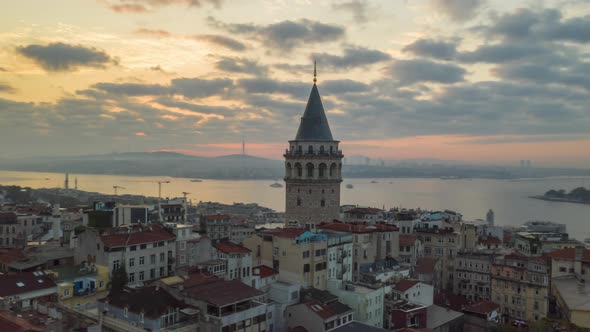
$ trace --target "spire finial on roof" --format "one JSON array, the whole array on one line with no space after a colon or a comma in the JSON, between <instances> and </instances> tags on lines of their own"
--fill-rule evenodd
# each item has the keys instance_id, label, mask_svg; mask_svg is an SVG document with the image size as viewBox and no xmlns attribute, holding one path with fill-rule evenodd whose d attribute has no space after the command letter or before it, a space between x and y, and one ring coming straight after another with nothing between
<instances>
[{"instance_id":1,"label":"spire finial on roof","mask_svg":"<svg viewBox=\"0 0 590 332\"><path fill-rule=\"evenodd\" d=\"M313 82L316 83L317 81L317 77L316 64L316 60L314 60L314 75Z\"/></svg>"}]
</instances>

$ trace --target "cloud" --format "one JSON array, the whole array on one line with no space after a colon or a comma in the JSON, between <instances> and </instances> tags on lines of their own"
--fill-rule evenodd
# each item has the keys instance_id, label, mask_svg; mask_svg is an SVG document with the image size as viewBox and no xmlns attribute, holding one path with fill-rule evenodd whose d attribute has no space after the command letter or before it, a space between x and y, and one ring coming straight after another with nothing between
<instances>
[{"instance_id":1,"label":"cloud","mask_svg":"<svg viewBox=\"0 0 590 332\"><path fill-rule=\"evenodd\" d=\"M267 78L250 78L246 79L241 79L237 81L237 85L245 90L246 93L273 94L283 94L291 96L297 99L301 99L306 98L310 88L310 84L308 83L283 81L279 81Z\"/></svg>"},{"instance_id":2,"label":"cloud","mask_svg":"<svg viewBox=\"0 0 590 332\"><path fill-rule=\"evenodd\" d=\"M443 60L449 60L455 57L457 53L457 43L450 41L442 41L431 39L419 39L406 46L402 49L403 52L408 53L421 57L425 57Z\"/></svg>"},{"instance_id":3,"label":"cloud","mask_svg":"<svg viewBox=\"0 0 590 332\"><path fill-rule=\"evenodd\" d=\"M555 9L547 9L535 11L528 9L520 9L514 12L501 15L494 18L490 25L479 28L485 33L490 36L496 36L514 40L527 40L566 41L580 43L585 43L590 42L590 16L568 18L564 20L560 11Z\"/></svg>"},{"instance_id":4,"label":"cloud","mask_svg":"<svg viewBox=\"0 0 590 332\"><path fill-rule=\"evenodd\" d=\"M169 87L167 87L157 84L148 84L126 83L97 83L90 88L92 88L106 92L110 94L118 95L135 96L147 96L167 94L171 92Z\"/></svg>"},{"instance_id":5,"label":"cloud","mask_svg":"<svg viewBox=\"0 0 590 332\"><path fill-rule=\"evenodd\" d=\"M512 64L493 68L493 73L498 77L504 79L547 84L559 84L582 88L590 90L590 65L586 64L580 64L568 67L553 67L541 64Z\"/></svg>"},{"instance_id":6,"label":"cloud","mask_svg":"<svg viewBox=\"0 0 590 332\"><path fill-rule=\"evenodd\" d=\"M220 70L227 72L236 73L251 74L249 75L263 76L268 73L268 69L257 61L245 58L219 57L219 60L215 62L215 67Z\"/></svg>"},{"instance_id":7,"label":"cloud","mask_svg":"<svg viewBox=\"0 0 590 332\"><path fill-rule=\"evenodd\" d=\"M368 20L368 15L367 13L368 9L368 5L366 1L353 0L351 1L336 3L332 4L332 8L335 10L344 11L348 11L353 15L353 19L358 23L366 23Z\"/></svg>"},{"instance_id":8,"label":"cloud","mask_svg":"<svg viewBox=\"0 0 590 332\"><path fill-rule=\"evenodd\" d=\"M226 23L219 21L212 17L208 17L208 22L210 26L227 31L231 33L250 35L255 38L269 49L282 53L307 44L311 44L337 41L343 38L345 34L345 29L341 26L323 23L306 19L302 19L295 21L287 20L267 25L258 25L247 23L235 24L237 23Z\"/></svg>"},{"instance_id":9,"label":"cloud","mask_svg":"<svg viewBox=\"0 0 590 332\"><path fill-rule=\"evenodd\" d=\"M463 22L468 21L477 16L479 9L487 2L484 0L431 0L431 6L437 11L442 13L446 16L453 21L458 22Z\"/></svg>"},{"instance_id":10,"label":"cloud","mask_svg":"<svg viewBox=\"0 0 590 332\"><path fill-rule=\"evenodd\" d=\"M86 47L82 45L72 45L59 42L46 45L33 44L26 46L21 46L16 49L18 53L34 61L47 71L70 71L78 69L80 67L86 67L103 68L108 64L113 64L117 62L104 51L91 47Z\"/></svg>"},{"instance_id":11,"label":"cloud","mask_svg":"<svg viewBox=\"0 0 590 332\"><path fill-rule=\"evenodd\" d=\"M112 10L119 13L130 13L141 14L153 12L157 8L172 5L180 5L188 7L202 7L206 5L211 5L216 8L220 8L223 0L118 0L103 0L101 2L107 5Z\"/></svg>"},{"instance_id":12,"label":"cloud","mask_svg":"<svg viewBox=\"0 0 590 332\"><path fill-rule=\"evenodd\" d=\"M1 82L0 83L0 93L13 93L17 91L16 89L7 83Z\"/></svg>"},{"instance_id":13,"label":"cloud","mask_svg":"<svg viewBox=\"0 0 590 332\"><path fill-rule=\"evenodd\" d=\"M457 65L451 64L440 63L424 59L417 59L413 60L397 60L391 65L388 71L401 85L410 85L421 82L432 82L446 84L450 84L465 81L464 77L467 73L465 69Z\"/></svg>"},{"instance_id":14,"label":"cloud","mask_svg":"<svg viewBox=\"0 0 590 332\"><path fill-rule=\"evenodd\" d=\"M337 69L349 69L355 67L360 67L391 60L391 56L384 52L377 50L370 49L362 47L348 46L344 48L342 55L336 55L325 53L313 53L311 57L318 60L320 66L325 66Z\"/></svg>"},{"instance_id":15,"label":"cloud","mask_svg":"<svg viewBox=\"0 0 590 332\"><path fill-rule=\"evenodd\" d=\"M161 38L165 38L172 37L171 33L165 30L158 29L154 29L140 28L135 31L136 34L151 36L159 37Z\"/></svg>"},{"instance_id":16,"label":"cloud","mask_svg":"<svg viewBox=\"0 0 590 332\"><path fill-rule=\"evenodd\" d=\"M211 80L196 78L176 78L171 81L171 88L173 93L180 94L190 98L202 98L221 94L232 85L232 81L228 79L211 79Z\"/></svg>"},{"instance_id":17,"label":"cloud","mask_svg":"<svg viewBox=\"0 0 590 332\"><path fill-rule=\"evenodd\" d=\"M322 90L332 95L338 95L348 93L361 93L369 91L371 87L367 84L360 82L348 79L341 80L332 80L322 81L321 84Z\"/></svg>"},{"instance_id":18,"label":"cloud","mask_svg":"<svg viewBox=\"0 0 590 332\"><path fill-rule=\"evenodd\" d=\"M546 56L552 54L552 49L543 45L538 44L512 43L505 43L490 45L483 45L479 47L474 51L461 53L458 57L459 60L466 63L475 63L479 62L494 63L502 63L522 59L527 59L536 58L540 56Z\"/></svg>"},{"instance_id":19,"label":"cloud","mask_svg":"<svg viewBox=\"0 0 590 332\"><path fill-rule=\"evenodd\" d=\"M199 41L203 41L217 46L221 46L234 51L243 51L247 48L245 44L233 38L221 35L209 34L205 34L201 35L195 35L190 37Z\"/></svg>"}]
</instances>

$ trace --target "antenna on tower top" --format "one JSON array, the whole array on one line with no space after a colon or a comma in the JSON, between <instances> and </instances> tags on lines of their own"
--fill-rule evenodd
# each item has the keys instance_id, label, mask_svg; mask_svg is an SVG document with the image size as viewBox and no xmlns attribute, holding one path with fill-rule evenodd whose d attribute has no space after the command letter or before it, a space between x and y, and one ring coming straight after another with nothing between
<instances>
[{"instance_id":1,"label":"antenna on tower top","mask_svg":"<svg viewBox=\"0 0 590 332\"><path fill-rule=\"evenodd\" d=\"M313 82L316 83L317 81L317 75L316 64L316 60L314 60L314 75Z\"/></svg>"}]
</instances>

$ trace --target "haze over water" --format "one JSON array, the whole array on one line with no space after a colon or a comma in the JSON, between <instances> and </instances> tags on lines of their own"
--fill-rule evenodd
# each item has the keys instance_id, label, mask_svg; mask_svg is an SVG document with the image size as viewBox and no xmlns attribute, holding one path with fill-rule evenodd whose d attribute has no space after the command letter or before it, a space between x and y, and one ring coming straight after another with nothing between
<instances>
[{"instance_id":1,"label":"haze over water","mask_svg":"<svg viewBox=\"0 0 590 332\"><path fill-rule=\"evenodd\" d=\"M395 207L433 209L451 209L463 214L465 220L483 219L488 209L494 209L497 225L518 225L530 220L548 220L567 224L569 235L581 240L590 236L590 205L542 201L528 198L528 196L542 194L550 189L561 189L570 190L579 186L590 186L590 178L557 178L512 180L465 179L453 180L407 178L392 178L386 179L345 179L342 186L342 204L354 204L388 208ZM80 190L112 194L114 185L125 187L127 189L119 189L119 194L135 194L156 197L158 188L156 181L167 180L172 182L162 185L162 197L182 196L183 191L190 192L189 198L195 203L199 201L213 201L225 203L241 202L248 203L252 202L284 212L285 198L284 188L270 188L271 180L203 180L203 182L192 182L186 178L154 177L143 177L106 175L70 174L70 183L73 188L74 177L78 177L78 186ZM0 171L0 184L28 186L34 188L63 186L64 175L55 173L20 172ZM346 189L345 184L353 184L354 189Z\"/></svg>"}]
</instances>

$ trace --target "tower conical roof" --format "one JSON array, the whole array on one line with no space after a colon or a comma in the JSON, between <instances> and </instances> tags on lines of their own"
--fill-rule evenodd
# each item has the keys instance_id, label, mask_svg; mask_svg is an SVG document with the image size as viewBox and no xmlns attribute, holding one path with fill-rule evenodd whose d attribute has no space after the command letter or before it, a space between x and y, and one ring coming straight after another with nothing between
<instances>
[{"instance_id":1,"label":"tower conical roof","mask_svg":"<svg viewBox=\"0 0 590 332\"><path fill-rule=\"evenodd\" d=\"M303 115L297 133L295 140L310 140L333 141L333 139L321 100L317 85L314 83Z\"/></svg>"}]
</instances>

